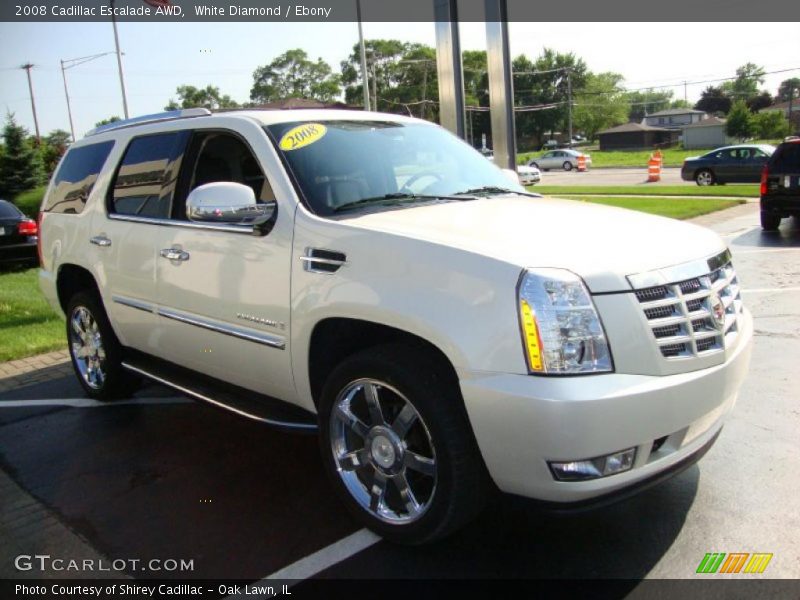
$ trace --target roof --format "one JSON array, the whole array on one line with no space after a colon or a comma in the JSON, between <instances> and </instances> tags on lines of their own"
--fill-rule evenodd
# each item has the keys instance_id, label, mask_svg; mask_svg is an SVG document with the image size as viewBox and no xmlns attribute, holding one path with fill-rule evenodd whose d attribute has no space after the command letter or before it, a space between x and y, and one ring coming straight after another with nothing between
<instances>
[{"instance_id":1,"label":"roof","mask_svg":"<svg viewBox=\"0 0 800 600\"><path fill-rule=\"evenodd\" d=\"M783 102L774 104L764 108L760 109L759 113L762 111L783 110L788 110L789 106L789 101L785 101ZM797 111L800 112L800 98L792 100L792 105L793 111Z\"/></svg>"},{"instance_id":2,"label":"roof","mask_svg":"<svg viewBox=\"0 0 800 600\"><path fill-rule=\"evenodd\" d=\"M696 128L710 127L717 126L723 126L726 124L726 120L717 117L713 116L689 125L684 126L683 129Z\"/></svg>"},{"instance_id":3,"label":"roof","mask_svg":"<svg viewBox=\"0 0 800 600\"><path fill-rule=\"evenodd\" d=\"M685 108L678 108L674 109L669 109L656 112L645 115L645 117L651 117L670 116L686 114L705 114L705 111L698 110Z\"/></svg>"},{"instance_id":4,"label":"roof","mask_svg":"<svg viewBox=\"0 0 800 600\"><path fill-rule=\"evenodd\" d=\"M599 134L620 133L646 131L653 131L666 132L672 130L665 128L646 125L635 123L625 123L625 124L601 131Z\"/></svg>"}]
</instances>

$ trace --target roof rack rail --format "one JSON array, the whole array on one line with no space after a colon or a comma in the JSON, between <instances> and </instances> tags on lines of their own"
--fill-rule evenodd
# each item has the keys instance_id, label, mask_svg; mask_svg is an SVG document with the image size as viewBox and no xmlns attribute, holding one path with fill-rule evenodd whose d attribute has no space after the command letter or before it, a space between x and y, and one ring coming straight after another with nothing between
<instances>
[{"instance_id":1,"label":"roof rack rail","mask_svg":"<svg viewBox=\"0 0 800 600\"><path fill-rule=\"evenodd\" d=\"M187 109L175 110L141 116L123 120L117 121L96 127L85 134L85 138L109 131L148 123L211 115L211 111L206 108L189 108Z\"/></svg>"}]
</instances>

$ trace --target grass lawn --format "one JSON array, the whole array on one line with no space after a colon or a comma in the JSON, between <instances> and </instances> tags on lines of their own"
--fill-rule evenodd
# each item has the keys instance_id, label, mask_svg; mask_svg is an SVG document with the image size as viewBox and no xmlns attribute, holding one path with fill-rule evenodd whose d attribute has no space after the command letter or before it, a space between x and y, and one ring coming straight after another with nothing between
<instances>
[{"instance_id":1,"label":"grass lawn","mask_svg":"<svg viewBox=\"0 0 800 600\"><path fill-rule=\"evenodd\" d=\"M601 195L613 195L628 194L638 196L726 196L748 198L759 198L759 186L754 184L717 186L708 186L704 187L692 185L654 185L642 184L629 186L575 186L537 185L527 187L530 191L546 195L578 194Z\"/></svg>"},{"instance_id":2,"label":"grass lawn","mask_svg":"<svg viewBox=\"0 0 800 600\"><path fill-rule=\"evenodd\" d=\"M36 219L43 197L46 191L46 186L41 186L20 194L12 201L24 214L31 218Z\"/></svg>"},{"instance_id":3,"label":"grass lawn","mask_svg":"<svg viewBox=\"0 0 800 600\"><path fill-rule=\"evenodd\" d=\"M635 210L652 214L679 219L687 219L732 207L745 202L744 200L696 199L674 198L638 197L621 198L617 197L594 197L590 198L570 196L559 196L565 198Z\"/></svg>"},{"instance_id":4,"label":"grass lawn","mask_svg":"<svg viewBox=\"0 0 800 600\"><path fill-rule=\"evenodd\" d=\"M17 359L66 347L65 325L63 320L55 314L40 292L37 279L38 269L0 272L0 362Z\"/></svg>"}]
</instances>

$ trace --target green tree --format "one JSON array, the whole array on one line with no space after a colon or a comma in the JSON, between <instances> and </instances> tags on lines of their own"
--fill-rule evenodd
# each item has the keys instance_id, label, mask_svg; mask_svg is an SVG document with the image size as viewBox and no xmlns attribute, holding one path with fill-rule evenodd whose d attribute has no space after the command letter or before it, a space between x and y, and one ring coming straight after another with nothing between
<instances>
[{"instance_id":1,"label":"green tree","mask_svg":"<svg viewBox=\"0 0 800 600\"><path fill-rule=\"evenodd\" d=\"M660 90L648 89L627 92L626 96L630 107L629 116L629 120L633 122L641 122L647 114L649 114L670 108L674 93L670 90Z\"/></svg>"},{"instance_id":2,"label":"green tree","mask_svg":"<svg viewBox=\"0 0 800 600\"><path fill-rule=\"evenodd\" d=\"M254 82L249 96L254 103L262 104L292 97L314 99L324 102L330 102L336 99L341 92L339 76L333 73L330 66L320 58L315 62L309 59L307 53L301 49L291 49L276 58L270 63L257 68L253 74Z\"/></svg>"},{"instance_id":3,"label":"green tree","mask_svg":"<svg viewBox=\"0 0 800 600\"><path fill-rule=\"evenodd\" d=\"M758 95L759 93L759 86L765 81L765 71L762 67L749 62L736 69L736 79L724 82L721 87L724 92L734 100L742 100L746 101Z\"/></svg>"},{"instance_id":4,"label":"green tree","mask_svg":"<svg viewBox=\"0 0 800 600\"><path fill-rule=\"evenodd\" d=\"M397 89L404 77L409 72L410 63L401 63L412 45L397 40L375 39L365 41L365 48L367 64L367 74L372 106L374 109L377 95L378 110L398 111L398 106L393 104L397 97ZM363 93L359 44L354 44L352 51L346 60L340 63L341 81L344 86L345 101L350 104L362 105ZM423 72L419 69L415 69L419 73Z\"/></svg>"},{"instance_id":5,"label":"green tree","mask_svg":"<svg viewBox=\"0 0 800 600\"><path fill-rule=\"evenodd\" d=\"M71 142L71 135L69 132L59 129L52 131L47 135L42 138L42 143L39 149L44 172L48 178L52 173Z\"/></svg>"},{"instance_id":6,"label":"green tree","mask_svg":"<svg viewBox=\"0 0 800 600\"><path fill-rule=\"evenodd\" d=\"M789 79L785 80L780 83L777 95L775 98L776 102L784 102L789 100L790 96L797 101L800 107L800 77L794 77Z\"/></svg>"},{"instance_id":7,"label":"green tree","mask_svg":"<svg viewBox=\"0 0 800 600\"><path fill-rule=\"evenodd\" d=\"M95 123L95 127L99 127L105 125L121 121L121 117L115 115L101 120Z\"/></svg>"},{"instance_id":8,"label":"green tree","mask_svg":"<svg viewBox=\"0 0 800 600\"><path fill-rule=\"evenodd\" d=\"M2 135L4 140L5 149L0 162L0 195L12 199L20 193L32 189L41 183L42 179L41 159L38 152L29 138L27 130L23 127L17 124L12 113L8 113Z\"/></svg>"},{"instance_id":9,"label":"green tree","mask_svg":"<svg viewBox=\"0 0 800 600\"><path fill-rule=\"evenodd\" d=\"M595 74L588 74L582 93L575 98L574 121L575 126L578 130L583 131L590 140L594 139L599 131L623 123L627 120L629 108L622 85L623 79L622 75L610 72Z\"/></svg>"},{"instance_id":10,"label":"green tree","mask_svg":"<svg viewBox=\"0 0 800 600\"><path fill-rule=\"evenodd\" d=\"M173 99L165 106L165 110L175 110L199 107L204 107L212 110L223 108L236 108L240 105L229 96L222 94L217 86L208 85L204 88L199 88L189 85L181 85L176 88L177 100Z\"/></svg>"},{"instance_id":11,"label":"green tree","mask_svg":"<svg viewBox=\"0 0 800 600\"><path fill-rule=\"evenodd\" d=\"M694 108L697 110L701 110L710 114L727 114L730 110L732 103L730 98L721 87L708 86L702 93L700 98Z\"/></svg>"},{"instance_id":12,"label":"green tree","mask_svg":"<svg viewBox=\"0 0 800 600\"><path fill-rule=\"evenodd\" d=\"M773 104L773 99L770 93L766 90L762 90L756 95L751 97L746 100L748 107L751 111L756 112Z\"/></svg>"},{"instance_id":13,"label":"green tree","mask_svg":"<svg viewBox=\"0 0 800 600\"><path fill-rule=\"evenodd\" d=\"M791 128L788 121L781 111L764 111L756 114L753 118L753 124L756 136L763 139L780 138L787 136L791 133Z\"/></svg>"},{"instance_id":14,"label":"green tree","mask_svg":"<svg viewBox=\"0 0 800 600\"><path fill-rule=\"evenodd\" d=\"M728 136L744 140L751 137L756 133L753 115L744 100L736 100L733 104L728 116L726 126L726 132Z\"/></svg>"},{"instance_id":15,"label":"green tree","mask_svg":"<svg viewBox=\"0 0 800 600\"><path fill-rule=\"evenodd\" d=\"M584 89L588 73L587 64L573 53L561 53L546 47L540 56L533 61L523 55L519 56L512 61L512 70L514 74L514 82L515 106L527 106L556 105L551 108L522 112L518 112L516 120L518 137L536 137L541 139L546 132L566 131L568 115L568 89L570 81L573 92L573 98Z\"/></svg>"}]
</instances>

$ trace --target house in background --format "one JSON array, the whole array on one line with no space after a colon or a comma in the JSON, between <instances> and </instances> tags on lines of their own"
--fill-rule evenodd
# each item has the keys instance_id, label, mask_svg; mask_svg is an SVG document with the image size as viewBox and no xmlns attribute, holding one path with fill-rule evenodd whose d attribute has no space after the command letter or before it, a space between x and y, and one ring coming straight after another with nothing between
<instances>
[{"instance_id":1,"label":"house in background","mask_svg":"<svg viewBox=\"0 0 800 600\"><path fill-rule=\"evenodd\" d=\"M726 120L711 116L708 118L692 124L684 126L682 130L682 139L683 147L687 149L700 148L713 148L728 145L735 143L734 139L727 136L725 130Z\"/></svg>"},{"instance_id":2,"label":"house in background","mask_svg":"<svg viewBox=\"0 0 800 600\"><path fill-rule=\"evenodd\" d=\"M785 117L790 120L793 126L792 133L800 133L800 98L796 98L792 102L791 118L790 119L789 101L778 103L762 109L758 112L781 111Z\"/></svg>"},{"instance_id":3,"label":"house in background","mask_svg":"<svg viewBox=\"0 0 800 600\"><path fill-rule=\"evenodd\" d=\"M678 108L659 111L645 116L641 124L653 127L661 127L669 129L681 129L682 127L696 123L706 118L707 114L703 111L685 108Z\"/></svg>"},{"instance_id":4,"label":"house in background","mask_svg":"<svg viewBox=\"0 0 800 600\"><path fill-rule=\"evenodd\" d=\"M600 151L613 150L645 149L656 147L668 147L678 142L680 130L656 127L635 123L627 123L622 125L599 132L599 147Z\"/></svg>"}]
</instances>

